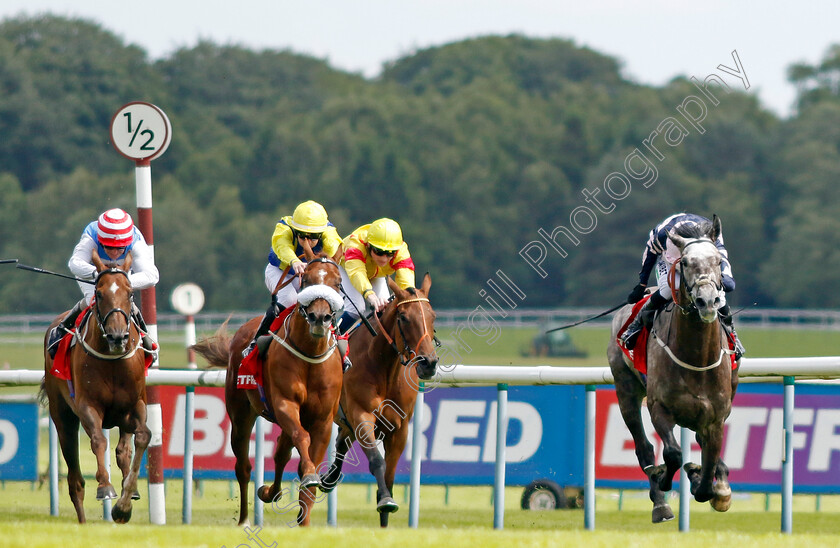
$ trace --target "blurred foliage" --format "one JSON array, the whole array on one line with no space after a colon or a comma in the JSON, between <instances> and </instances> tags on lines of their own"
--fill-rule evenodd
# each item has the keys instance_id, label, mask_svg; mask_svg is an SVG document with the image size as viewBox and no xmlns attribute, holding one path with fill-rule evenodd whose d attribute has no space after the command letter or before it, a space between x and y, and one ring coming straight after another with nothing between
<instances>
[{"instance_id":1,"label":"blurred foliage","mask_svg":"<svg viewBox=\"0 0 840 548\"><path fill-rule=\"evenodd\" d=\"M275 222L306 198L323 202L342 236L380 216L400 221L419 271L432 273L434 303L441 308L485 306L487 282L500 268L527 296L521 306L613 305L633 286L648 231L664 217L679 210L720 216L738 283L734 304L820 308L840 306L840 295L824 291L840 278L840 186L840 46L830 48L821 64L791 66L788 76L799 92L798 114L781 121L744 91L740 80L708 70L730 86L708 85L716 105L685 76L660 87L641 86L622 78L619 61L562 39L533 39L519 35L482 37L418 51L387 64L375 80L335 70L324 61L287 51L256 51L204 42L152 63L144 51L90 21L42 15L0 21L0 256L62 272L83 227L106 207L135 208L133 169L108 143L109 121L122 104L136 100L151 101L166 111L174 127L171 147L153 166L155 259L162 273L157 307L168 310L168 295L177 284L192 280L205 290L208 310L263 309L267 298L262 275ZM79 293L74 283L18 271L5 265L0 286L0 314L64 311ZM543 278L518 253L534 240L546 246ZM560 227L573 229L574 241L557 234L564 258L537 231L550 234ZM629 189L613 178L607 197L606 179L638 169ZM655 173L655 183L644 187L642 169ZM705 113L685 101L691 96L704 101ZM679 113L682 107L699 119L694 125Z\"/></svg>"}]
</instances>

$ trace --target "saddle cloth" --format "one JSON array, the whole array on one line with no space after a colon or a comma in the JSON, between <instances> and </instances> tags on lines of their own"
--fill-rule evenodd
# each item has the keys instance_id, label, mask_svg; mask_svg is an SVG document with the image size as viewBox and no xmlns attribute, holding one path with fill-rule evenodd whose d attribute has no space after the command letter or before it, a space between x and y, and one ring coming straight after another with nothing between
<instances>
[{"instance_id":1,"label":"saddle cloth","mask_svg":"<svg viewBox=\"0 0 840 548\"><path fill-rule=\"evenodd\" d=\"M256 345L250 354L241 361L237 376L237 389L257 389L263 386L263 372L264 360L259 351L259 345ZM278 331L289 314L294 310L296 305L292 305L283 310L273 322L270 327L270 332L274 333Z\"/></svg>"},{"instance_id":2,"label":"saddle cloth","mask_svg":"<svg viewBox=\"0 0 840 548\"><path fill-rule=\"evenodd\" d=\"M649 331L647 327L643 326L641 331L636 339L633 349L627 349L622 345L621 337L627 328L650 297L650 293L634 305L629 316L616 335L616 341L620 349L628 358L637 370L643 374L647 374L646 357L646 350ZM641 350L638 352L633 350L637 348Z\"/></svg>"}]
</instances>

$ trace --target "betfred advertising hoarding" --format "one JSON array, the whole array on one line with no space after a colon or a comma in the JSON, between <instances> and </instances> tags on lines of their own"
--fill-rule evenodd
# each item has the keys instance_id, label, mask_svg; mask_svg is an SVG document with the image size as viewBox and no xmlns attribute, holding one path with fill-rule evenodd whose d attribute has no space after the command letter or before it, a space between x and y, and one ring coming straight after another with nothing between
<instances>
[{"instance_id":1,"label":"betfred advertising hoarding","mask_svg":"<svg viewBox=\"0 0 840 548\"><path fill-rule=\"evenodd\" d=\"M524 485L535 479L547 478L569 487L583 485L584 449L584 386L510 386L508 394L508 427L506 457L506 484ZM492 484L494 476L497 394L496 387L440 388L425 394L421 439L422 481L428 484ZM780 491L783 447L783 394L781 385L740 385L730 417L726 424L722 457L730 469L730 480L735 489L764 492ZM840 386L797 385L794 418L794 490L803 493L840 493ZM621 418L613 387L600 387L596 392L596 486L647 489L647 479L637 465L632 439ZM233 479L234 458L231 451L229 421L224 408L223 389L197 388L195 398L194 477ZM163 386L162 397L164 416L164 464L168 477L179 477L183 468L185 389ZM373 481L362 449L356 444L345 460L343 481ZM267 480L273 477L273 451L279 428L273 424L265 439ZM396 482L408 482L410 466L411 436L398 466ZM643 407L643 420L660 462L662 446ZM294 456L286 468L286 478L294 478L298 460ZM699 446L692 444L692 461L700 463Z\"/></svg>"}]
</instances>

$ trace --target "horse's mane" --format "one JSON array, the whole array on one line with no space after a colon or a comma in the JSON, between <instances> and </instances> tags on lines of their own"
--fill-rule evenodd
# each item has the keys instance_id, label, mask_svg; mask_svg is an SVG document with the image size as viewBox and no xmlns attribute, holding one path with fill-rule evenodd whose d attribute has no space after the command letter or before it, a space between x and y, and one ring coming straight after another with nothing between
<instances>
[{"instance_id":1,"label":"horse's mane","mask_svg":"<svg viewBox=\"0 0 840 548\"><path fill-rule=\"evenodd\" d=\"M684 238L700 238L707 237L711 239L711 234L713 234L713 224L709 221L703 221L697 224L691 223L686 223L679 225L674 228L674 233Z\"/></svg>"}]
</instances>

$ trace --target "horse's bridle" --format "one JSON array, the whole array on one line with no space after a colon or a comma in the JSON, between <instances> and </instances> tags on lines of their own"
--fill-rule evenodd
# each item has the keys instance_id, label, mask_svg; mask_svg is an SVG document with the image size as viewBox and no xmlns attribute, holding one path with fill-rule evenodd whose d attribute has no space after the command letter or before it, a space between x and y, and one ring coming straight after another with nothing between
<instances>
[{"instance_id":1,"label":"horse's bridle","mask_svg":"<svg viewBox=\"0 0 840 548\"><path fill-rule=\"evenodd\" d=\"M305 306L299 303L297 307L298 312L307 322L311 327L312 323L308 316L308 306L312 304L310 301L309 305ZM322 263L334 265L339 270L339 265L331 259L326 257L317 257L307 263L307 265L314 263ZM336 325L339 315L335 314L335 310L331 309L333 313L332 323ZM301 290L305 288L301 282L300 287ZM278 286L278 289L282 287L284 286ZM289 281L294 278L293 276ZM302 274L300 276L302 280ZM338 291L338 292L340 296L340 291Z\"/></svg>"},{"instance_id":2,"label":"horse's bridle","mask_svg":"<svg viewBox=\"0 0 840 548\"><path fill-rule=\"evenodd\" d=\"M87 331L87 326L83 335L78 329L75 336L77 340L82 346L85 352L100 359L107 360L118 360L132 357L142 344L142 338L138 336L138 341L136 346L128 350L123 354L118 356L114 356L102 353L91 347L86 341ZM115 308L111 310L103 317L99 308L99 302L94 296L93 307L95 316L101 333L104 338L105 334L105 323L112 313L120 313L125 317L130 333L131 321L131 315L120 308ZM109 268L98 273L93 283L97 285L100 278L105 274L121 274L125 276L129 279L128 273L120 269L114 268ZM131 303L133 303L134 293L130 291L129 298Z\"/></svg>"},{"instance_id":3,"label":"horse's bridle","mask_svg":"<svg viewBox=\"0 0 840 548\"><path fill-rule=\"evenodd\" d=\"M421 317L424 329L424 333L417 342L414 349L409 347L408 342L403 330L398 311L395 311L396 317L395 321L399 332L403 342L404 347L401 352L387 330L382 325L378 314L374 312L373 316L379 325L381 332L389 344L398 356L402 365L407 366L413 363L419 355L416 350L424 339L428 338L435 346L441 346L437 338L429 335L425 319L425 311L421 305ZM424 303L422 302L430 303L429 299L424 297L415 297L396 302L395 308L410 303L417 302ZM408 359L406 357L407 353Z\"/></svg>"},{"instance_id":4,"label":"horse's bridle","mask_svg":"<svg viewBox=\"0 0 840 548\"><path fill-rule=\"evenodd\" d=\"M105 331L105 323L112 313L121 313L130 327L131 321L131 315L118 307L111 310L103 317L99 308L99 301L94 298L94 309L100 330L104 333ZM97 286L100 278L106 274L121 274L125 276L128 281L129 277L127 273L121 269L113 268L112 268L99 272L94 282ZM134 297L133 292L129 292L129 299L132 304Z\"/></svg>"},{"instance_id":5,"label":"horse's bridle","mask_svg":"<svg viewBox=\"0 0 840 548\"><path fill-rule=\"evenodd\" d=\"M701 277L692 285L683 273L683 266L684 250L691 245L698 243L708 243L715 246L713 241L701 238L689 241L682 249L680 259L672 264L668 274L668 284L671 291L673 302L685 316L686 315L697 309L693 295L693 291L696 287L704 285L714 285L719 292L723 288L720 281L716 282L706 277ZM688 306L683 306L679 300L679 293L676 287L676 269L678 262L680 266L680 273L682 282L689 300Z\"/></svg>"}]
</instances>

